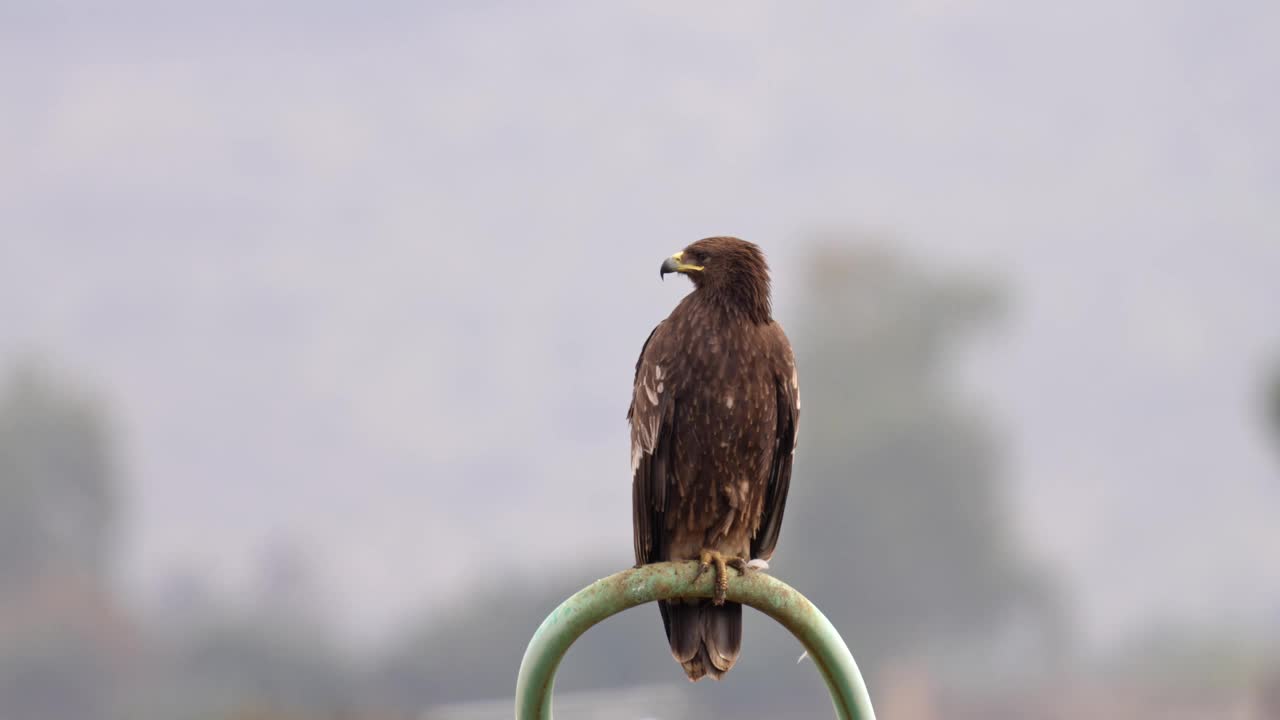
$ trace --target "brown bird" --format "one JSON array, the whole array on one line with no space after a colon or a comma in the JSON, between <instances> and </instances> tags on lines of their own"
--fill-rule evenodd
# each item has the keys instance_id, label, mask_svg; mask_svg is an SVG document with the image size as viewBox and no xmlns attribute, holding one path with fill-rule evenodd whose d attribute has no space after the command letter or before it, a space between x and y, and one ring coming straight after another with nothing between
<instances>
[{"instance_id":1,"label":"brown bird","mask_svg":"<svg viewBox=\"0 0 1280 720\"><path fill-rule=\"evenodd\" d=\"M633 525L636 564L696 559L702 564L699 573L715 567L715 598L674 600L658 603L672 654L693 682L708 674L718 679L732 667L741 651L742 607L725 600L729 566L740 572L767 565L777 543L790 479L800 404L798 381L792 349L780 325L772 319L769 272L763 253L756 245L733 237L711 237L696 242L662 262L660 276L673 272L688 276L695 288L647 338L637 363L630 411L633 484Z\"/></svg>"}]
</instances>

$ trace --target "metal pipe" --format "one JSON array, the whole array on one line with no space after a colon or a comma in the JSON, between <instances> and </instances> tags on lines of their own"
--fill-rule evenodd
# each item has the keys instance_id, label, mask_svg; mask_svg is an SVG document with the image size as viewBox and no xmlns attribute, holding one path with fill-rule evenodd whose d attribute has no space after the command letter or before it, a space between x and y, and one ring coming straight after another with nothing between
<instances>
[{"instance_id":1,"label":"metal pipe","mask_svg":"<svg viewBox=\"0 0 1280 720\"><path fill-rule=\"evenodd\" d=\"M543 622L533 636L525 652L518 675L515 703L515 720L552 720L551 698L557 668L570 647L588 628L626 609L657 600L686 597L712 597L714 573L705 573L696 583L697 562L676 563L658 563L626 570L596 581L560 604ZM727 598L764 612L788 629L805 647L828 686L838 719L844 720L875 720L870 698L855 661L836 629L810 601L782 581L760 572L750 572L743 577L731 572Z\"/></svg>"}]
</instances>

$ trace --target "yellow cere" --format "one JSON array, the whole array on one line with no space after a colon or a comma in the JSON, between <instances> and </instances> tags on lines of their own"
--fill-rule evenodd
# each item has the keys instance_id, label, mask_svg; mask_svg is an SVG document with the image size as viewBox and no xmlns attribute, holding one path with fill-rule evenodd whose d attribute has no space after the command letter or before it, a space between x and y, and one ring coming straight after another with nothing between
<instances>
[{"instance_id":1,"label":"yellow cere","mask_svg":"<svg viewBox=\"0 0 1280 720\"><path fill-rule=\"evenodd\" d=\"M672 255L672 257L677 263L677 272L703 271L705 266L686 264L681 262L684 252L680 251Z\"/></svg>"}]
</instances>

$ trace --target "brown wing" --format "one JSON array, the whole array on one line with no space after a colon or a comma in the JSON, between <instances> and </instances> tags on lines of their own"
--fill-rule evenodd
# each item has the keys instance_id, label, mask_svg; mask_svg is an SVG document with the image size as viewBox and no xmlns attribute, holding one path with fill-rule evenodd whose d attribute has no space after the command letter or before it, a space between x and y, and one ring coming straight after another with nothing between
<instances>
[{"instance_id":1,"label":"brown wing","mask_svg":"<svg viewBox=\"0 0 1280 720\"><path fill-rule=\"evenodd\" d=\"M664 517L666 506L667 489L671 479L670 466L675 415L674 385L670 365L664 368L663 359L670 337L670 328L664 321L653 330L642 348L635 372L632 401L627 416L630 422L633 482L633 534L636 565L647 564L665 559Z\"/></svg>"},{"instance_id":2,"label":"brown wing","mask_svg":"<svg viewBox=\"0 0 1280 720\"><path fill-rule=\"evenodd\" d=\"M779 344L775 364L774 376L778 415L775 448L766 488L761 520L756 534L751 541L751 558L771 558L778 540L788 492L796 443L800 406L798 379L792 350L780 326L774 324L777 334L775 342Z\"/></svg>"}]
</instances>

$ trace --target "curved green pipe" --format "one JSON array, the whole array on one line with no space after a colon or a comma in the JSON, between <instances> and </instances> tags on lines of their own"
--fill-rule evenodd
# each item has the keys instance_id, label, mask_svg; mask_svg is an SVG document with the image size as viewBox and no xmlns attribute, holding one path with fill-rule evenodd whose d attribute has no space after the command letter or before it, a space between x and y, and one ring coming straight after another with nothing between
<instances>
[{"instance_id":1,"label":"curved green pipe","mask_svg":"<svg viewBox=\"0 0 1280 720\"><path fill-rule=\"evenodd\" d=\"M596 581L562 603L543 622L530 641L520 667L516 689L515 716L517 720L552 720L551 700L555 674L570 646L590 627L622 611L652 601L682 597L712 597L714 573L706 573L695 583L696 561L674 563L657 563L627 570ZM857 665L836 629L810 601L785 583L759 571L740 576L731 571L727 598L764 612L787 628L803 644L826 682L838 717L844 720L875 720L871 702Z\"/></svg>"}]
</instances>

